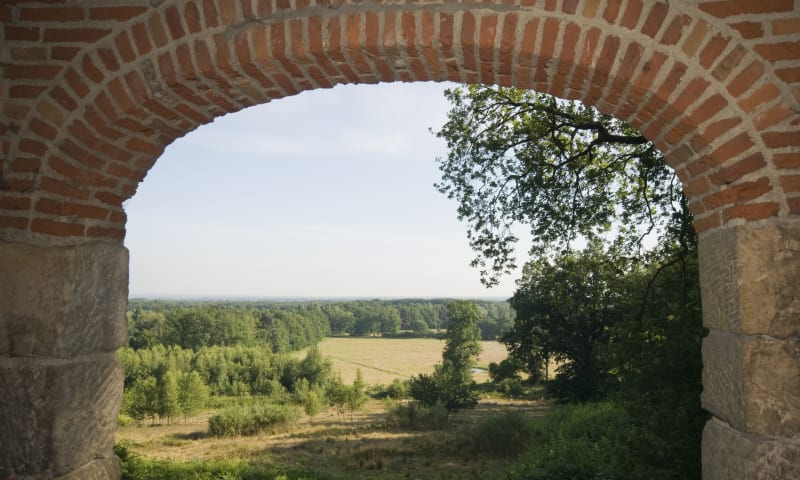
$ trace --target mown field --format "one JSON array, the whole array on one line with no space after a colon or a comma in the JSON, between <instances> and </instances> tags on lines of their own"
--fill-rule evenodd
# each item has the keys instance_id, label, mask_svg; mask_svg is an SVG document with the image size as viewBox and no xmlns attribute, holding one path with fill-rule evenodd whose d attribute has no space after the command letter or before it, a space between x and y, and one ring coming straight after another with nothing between
<instances>
[{"instance_id":1,"label":"mown field","mask_svg":"<svg viewBox=\"0 0 800 480\"><path fill-rule=\"evenodd\" d=\"M209 410L187 420L179 419L171 424L150 424L122 426L117 430L117 440L136 454L149 459L168 459L172 462L201 461L242 461L286 471L324 472L324 477L315 473L306 478L398 479L482 479L490 477L489 472L500 473L510 459L482 453L472 442L473 433L482 420L500 412L516 411L530 418L544 415L550 408L544 401L485 398L476 409L451 414L447 429L430 431L406 430L388 424L385 401L370 399L362 411L341 415L333 408L325 408L312 419L305 415L294 424L252 436L214 437L208 434L208 419L217 411ZM387 384L396 378L405 379L414 374L429 372L440 359L444 341L428 339L330 338L319 344L323 355L330 357L346 383L351 382L359 368L368 384ZM498 362L506 356L504 347L496 342L483 342L483 353L479 365L486 367L490 361Z\"/></svg>"},{"instance_id":2,"label":"mown field","mask_svg":"<svg viewBox=\"0 0 800 480\"><path fill-rule=\"evenodd\" d=\"M372 337L335 337L323 339L318 346L323 355L331 359L335 370L340 372L345 383L351 383L356 375L356 370L360 369L364 379L368 384L388 384L395 379L407 380L413 375L432 372L435 364L440 363L444 340L427 338L405 339L395 339ZM482 353L476 366L485 370L490 362L499 362L507 357L507 351L504 345L495 341L481 341ZM475 373L475 380L479 383L489 380L487 373ZM306 350L294 354L299 358L305 355Z\"/></svg>"}]
</instances>

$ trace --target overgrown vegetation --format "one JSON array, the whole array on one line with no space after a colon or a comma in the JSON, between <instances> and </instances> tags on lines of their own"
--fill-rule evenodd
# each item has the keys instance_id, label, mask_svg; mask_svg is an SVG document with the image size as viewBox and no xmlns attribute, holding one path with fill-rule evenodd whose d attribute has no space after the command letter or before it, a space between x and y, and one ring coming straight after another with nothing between
<instances>
[{"instance_id":1,"label":"overgrown vegetation","mask_svg":"<svg viewBox=\"0 0 800 480\"><path fill-rule=\"evenodd\" d=\"M269 403L259 403L257 404L231 406L224 409L209 419L209 431L210 435L223 436L252 435L268 430L273 431L285 427L300 418L300 413L297 407L288 405L281 405Z\"/></svg>"}]
</instances>

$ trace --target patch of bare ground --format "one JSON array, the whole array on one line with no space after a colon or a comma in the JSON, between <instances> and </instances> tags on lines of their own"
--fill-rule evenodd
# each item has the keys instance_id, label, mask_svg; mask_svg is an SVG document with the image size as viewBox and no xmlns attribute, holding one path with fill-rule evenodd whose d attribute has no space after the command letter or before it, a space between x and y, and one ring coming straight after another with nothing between
<instances>
[{"instance_id":1,"label":"patch of bare ground","mask_svg":"<svg viewBox=\"0 0 800 480\"><path fill-rule=\"evenodd\" d=\"M451 414L448 429L436 431L407 431L386 427L386 407L382 401L371 400L363 411L341 417L332 409L311 419L307 417L287 429L248 437L211 437L207 435L208 419L213 412L168 425L147 425L122 427L118 429L117 440L127 440L135 453L148 457L178 460L245 459L254 463L303 466L356 479L484 479L490 477L489 473L502 471L508 460L495 458L475 450L470 433L480 420L490 415L506 411L518 411L531 418L544 415L550 408L544 401L512 401L504 399L481 400L476 409Z\"/></svg>"}]
</instances>

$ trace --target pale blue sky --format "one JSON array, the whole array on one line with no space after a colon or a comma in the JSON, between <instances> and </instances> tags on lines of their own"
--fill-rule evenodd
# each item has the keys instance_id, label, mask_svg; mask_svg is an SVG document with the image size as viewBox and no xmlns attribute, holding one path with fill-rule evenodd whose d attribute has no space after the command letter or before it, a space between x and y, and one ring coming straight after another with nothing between
<instances>
[{"instance_id":1,"label":"pale blue sky","mask_svg":"<svg viewBox=\"0 0 800 480\"><path fill-rule=\"evenodd\" d=\"M434 158L447 155L444 143L428 131L444 124L448 106L442 94L446 84L421 83L346 86L307 92L222 117L171 144L126 206L128 220L126 244L131 253L130 296L344 297L509 297L514 291L514 278L507 278L500 286L487 290L480 284L478 272L467 265L474 256L467 243L464 226L456 219L456 205L434 189L439 173Z\"/></svg>"}]
</instances>

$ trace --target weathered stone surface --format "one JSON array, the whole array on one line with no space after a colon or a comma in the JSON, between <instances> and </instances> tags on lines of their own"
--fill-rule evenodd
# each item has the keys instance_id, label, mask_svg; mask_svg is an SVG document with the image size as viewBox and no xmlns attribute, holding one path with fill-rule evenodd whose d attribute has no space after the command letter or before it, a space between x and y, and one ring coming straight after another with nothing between
<instances>
[{"instance_id":1,"label":"weathered stone surface","mask_svg":"<svg viewBox=\"0 0 800 480\"><path fill-rule=\"evenodd\" d=\"M54 477L68 473L95 460L113 458L113 438L122 396L123 374L114 352L83 357L73 361L24 358L0 359L0 391L4 392L0 400L0 471L12 471L19 476L48 475Z\"/></svg>"},{"instance_id":2,"label":"weathered stone surface","mask_svg":"<svg viewBox=\"0 0 800 480\"><path fill-rule=\"evenodd\" d=\"M0 243L0 350L0 356L35 356L68 358L100 351L112 351L124 344L127 333L126 311L128 287L128 253L126 247L108 242L95 242L78 246L60 247L40 247L18 244Z\"/></svg>"},{"instance_id":3,"label":"weathered stone surface","mask_svg":"<svg viewBox=\"0 0 800 480\"><path fill-rule=\"evenodd\" d=\"M121 474L121 468L119 459L114 456L113 458L105 459L92 462L74 471L54 479L57 480L115 480L120 478Z\"/></svg>"},{"instance_id":4,"label":"weathered stone surface","mask_svg":"<svg viewBox=\"0 0 800 480\"><path fill-rule=\"evenodd\" d=\"M701 239L699 251L701 280L703 287L703 305L704 323L706 327L755 335L767 335L778 338L789 338L800 334L800 282L796 281L800 269L800 225L786 223L768 226L745 226L721 229Z\"/></svg>"},{"instance_id":5,"label":"weathered stone surface","mask_svg":"<svg viewBox=\"0 0 800 480\"><path fill-rule=\"evenodd\" d=\"M703 381L704 389L702 397L704 407L739 430L764 435L791 437L800 434L800 338L784 340L761 336L740 335L712 330L703 343Z\"/></svg>"},{"instance_id":6,"label":"weathered stone surface","mask_svg":"<svg viewBox=\"0 0 800 480\"><path fill-rule=\"evenodd\" d=\"M800 478L800 441L796 440L762 437L737 431L718 419L714 418L707 423L703 433L702 445L703 453L702 476L703 480L783 480Z\"/></svg>"}]
</instances>

